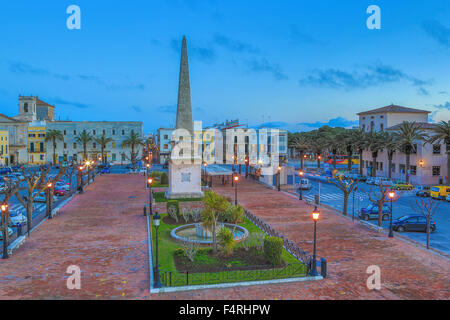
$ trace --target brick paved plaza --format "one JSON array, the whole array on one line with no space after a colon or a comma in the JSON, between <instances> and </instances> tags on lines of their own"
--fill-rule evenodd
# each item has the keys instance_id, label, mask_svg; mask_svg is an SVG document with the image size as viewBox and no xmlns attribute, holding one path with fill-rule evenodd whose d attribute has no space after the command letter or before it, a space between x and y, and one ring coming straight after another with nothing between
<instances>
[{"instance_id":1,"label":"brick paved plaza","mask_svg":"<svg viewBox=\"0 0 450 320\"><path fill-rule=\"evenodd\" d=\"M243 287L150 295L148 291L149 275L146 219L142 216L142 208L148 199L148 192L143 187L143 177L136 175L111 175L98 177L93 185L87 187L84 194L76 196L61 212L59 216L43 223L30 239L7 260L0 260L0 299L52 299L56 298L111 299L149 298L154 299L335 299L450 299L450 264L448 260L397 239L390 239L336 214L324 209L318 225L318 256L328 259L328 278L322 281ZM239 203L266 221L304 249L311 252L313 226L310 215L313 208L282 192L274 191L254 182L244 180L239 185ZM381 269L382 290L370 292L366 287L366 267L377 264ZM67 290L65 269L71 265L78 265L82 271L82 290ZM229 185L224 187L214 180L214 190L234 199L234 189Z\"/></svg>"}]
</instances>

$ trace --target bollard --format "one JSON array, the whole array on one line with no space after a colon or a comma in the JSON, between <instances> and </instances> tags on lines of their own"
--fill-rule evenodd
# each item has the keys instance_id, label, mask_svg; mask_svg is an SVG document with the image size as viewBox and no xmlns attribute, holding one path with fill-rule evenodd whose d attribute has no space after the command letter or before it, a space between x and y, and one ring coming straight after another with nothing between
<instances>
[{"instance_id":1,"label":"bollard","mask_svg":"<svg viewBox=\"0 0 450 320\"><path fill-rule=\"evenodd\" d=\"M18 237L22 236L22 226L20 222L17 226L17 231Z\"/></svg>"},{"instance_id":2,"label":"bollard","mask_svg":"<svg viewBox=\"0 0 450 320\"><path fill-rule=\"evenodd\" d=\"M321 274L323 278L326 278L327 272L327 263L326 259L322 258L321 259Z\"/></svg>"},{"instance_id":3,"label":"bollard","mask_svg":"<svg viewBox=\"0 0 450 320\"><path fill-rule=\"evenodd\" d=\"M143 208L143 215L146 216L147 216L147 212L146 207L145 205Z\"/></svg>"}]
</instances>

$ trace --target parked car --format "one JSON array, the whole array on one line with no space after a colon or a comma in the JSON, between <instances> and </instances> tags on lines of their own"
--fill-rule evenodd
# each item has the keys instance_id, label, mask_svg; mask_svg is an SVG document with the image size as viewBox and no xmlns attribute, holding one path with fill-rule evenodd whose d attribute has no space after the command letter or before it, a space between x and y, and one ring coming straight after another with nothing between
<instances>
[{"instance_id":1,"label":"parked car","mask_svg":"<svg viewBox=\"0 0 450 320\"><path fill-rule=\"evenodd\" d=\"M414 188L414 186L410 184L404 183L406 182L397 182L391 186L395 190L413 190Z\"/></svg>"},{"instance_id":2,"label":"parked car","mask_svg":"<svg viewBox=\"0 0 450 320\"><path fill-rule=\"evenodd\" d=\"M366 179L366 184L373 185L375 184L375 178L371 177L370 177Z\"/></svg>"},{"instance_id":3,"label":"parked car","mask_svg":"<svg viewBox=\"0 0 450 320\"><path fill-rule=\"evenodd\" d=\"M59 196L64 196L67 192L67 191L63 189L59 189L55 188L54 191L54 195Z\"/></svg>"},{"instance_id":4,"label":"parked car","mask_svg":"<svg viewBox=\"0 0 450 320\"><path fill-rule=\"evenodd\" d=\"M301 188L303 190L310 190L312 187L312 185L308 179L302 178L299 184L299 189Z\"/></svg>"},{"instance_id":5,"label":"parked car","mask_svg":"<svg viewBox=\"0 0 450 320\"><path fill-rule=\"evenodd\" d=\"M70 191L70 183L61 182L57 182L55 185L55 189L58 189L66 191Z\"/></svg>"},{"instance_id":6,"label":"parked car","mask_svg":"<svg viewBox=\"0 0 450 320\"><path fill-rule=\"evenodd\" d=\"M430 195L431 191L429 190L423 190L416 192L416 196L421 197L430 197Z\"/></svg>"},{"instance_id":7,"label":"parked car","mask_svg":"<svg viewBox=\"0 0 450 320\"><path fill-rule=\"evenodd\" d=\"M356 177L356 181L357 180L361 182L366 182L368 178L368 177L361 175L358 174Z\"/></svg>"},{"instance_id":8,"label":"parked car","mask_svg":"<svg viewBox=\"0 0 450 320\"><path fill-rule=\"evenodd\" d=\"M370 204L367 208L362 208L359 214L360 219L368 221L369 220L374 220L378 219L378 206L374 204ZM384 205L382 211L382 220L385 221L389 220L390 211L390 207L388 205Z\"/></svg>"},{"instance_id":9,"label":"parked car","mask_svg":"<svg viewBox=\"0 0 450 320\"><path fill-rule=\"evenodd\" d=\"M432 188L429 186L418 185L420 186L416 186L415 189L417 191L422 191L429 190Z\"/></svg>"},{"instance_id":10,"label":"parked car","mask_svg":"<svg viewBox=\"0 0 450 320\"><path fill-rule=\"evenodd\" d=\"M450 202L450 193L448 196L447 194L446 201Z\"/></svg>"},{"instance_id":11,"label":"parked car","mask_svg":"<svg viewBox=\"0 0 450 320\"><path fill-rule=\"evenodd\" d=\"M9 227L8 228L8 236L11 236L13 234L13 230ZM3 240L3 232L0 232L0 240Z\"/></svg>"},{"instance_id":12,"label":"parked car","mask_svg":"<svg viewBox=\"0 0 450 320\"><path fill-rule=\"evenodd\" d=\"M17 179L22 180L24 179L24 176L19 172L15 172L11 174L15 176L16 176Z\"/></svg>"},{"instance_id":13,"label":"parked car","mask_svg":"<svg viewBox=\"0 0 450 320\"><path fill-rule=\"evenodd\" d=\"M45 192L41 192L34 198L34 202L41 202L45 203L46 201L46 194ZM55 195L53 198L54 202L55 200L56 202L57 198Z\"/></svg>"},{"instance_id":14,"label":"parked car","mask_svg":"<svg viewBox=\"0 0 450 320\"><path fill-rule=\"evenodd\" d=\"M101 170L101 174L110 174L111 172L110 168L109 167L105 167Z\"/></svg>"},{"instance_id":15,"label":"parked car","mask_svg":"<svg viewBox=\"0 0 450 320\"><path fill-rule=\"evenodd\" d=\"M5 177L9 179L14 183L18 181L18 179L15 175L11 174L10 174Z\"/></svg>"},{"instance_id":16,"label":"parked car","mask_svg":"<svg viewBox=\"0 0 450 320\"><path fill-rule=\"evenodd\" d=\"M430 196L435 199L442 200L446 199L447 196L450 195L450 187L448 186L433 186L431 189Z\"/></svg>"},{"instance_id":17,"label":"parked car","mask_svg":"<svg viewBox=\"0 0 450 320\"><path fill-rule=\"evenodd\" d=\"M409 231L413 231L426 232L427 219L422 215L405 215L397 219L393 220L392 224L393 226L393 230L400 232ZM430 222L430 229L433 233L436 229L436 224L432 219Z\"/></svg>"},{"instance_id":18,"label":"parked car","mask_svg":"<svg viewBox=\"0 0 450 320\"><path fill-rule=\"evenodd\" d=\"M10 167L4 167L0 168L0 174L2 175L11 174L12 172L12 168Z\"/></svg>"},{"instance_id":19,"label":"parked car","mask_svg":"<svg viewBox=\"0 0 450 320\"><path fill-rule=\"evenodd\" d=\"M19 224L23 224L27 222L27 220L26 216L21 213L20 213L17 211L11 211L10 214L11 225L15 225L14 226Z\"/></svg>"}]
</instances>

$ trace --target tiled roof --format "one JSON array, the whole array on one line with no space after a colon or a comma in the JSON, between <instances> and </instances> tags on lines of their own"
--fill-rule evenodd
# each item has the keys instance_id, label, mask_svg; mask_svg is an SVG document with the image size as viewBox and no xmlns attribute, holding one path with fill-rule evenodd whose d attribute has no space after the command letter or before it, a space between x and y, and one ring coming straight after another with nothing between
<instances>
[{"instance_id":1,"label":"tiled roof","mask_svg":"<svg viewBox=\"0 0 450 320\"><path fill-rule=\"evenodd\" d=\"M414 125L414 127L418 127L418 128L426 130L428 129L432 129L436 127L436 124L432 123L422 122L416 122ZM402 124L401 123L396 125L387 128L387 130L399 130Z\"/></svg>"},{"instance_id":2,"label":"tiled roof","mask_svg":"<svg viewBox=\"0 0 450 320\"><path fill-rule=\"evenodd\" d=\"M54 106L47 103L41 100L37 97L36 100L36 105L43 106L54 107Z\"/></svg>"},{"instance_id":3,"label":"tiled roof","mask_svg":"<svg viewBox=\"0 0 450 320\"><path fill-rule=\"evenodd\" d=\"M409 108L396 105L391 105L380 108L375 109L359 113L357 115L375 114L378 113L431 113L430 111L417 109Z\"/></svg>"}]
</instances>

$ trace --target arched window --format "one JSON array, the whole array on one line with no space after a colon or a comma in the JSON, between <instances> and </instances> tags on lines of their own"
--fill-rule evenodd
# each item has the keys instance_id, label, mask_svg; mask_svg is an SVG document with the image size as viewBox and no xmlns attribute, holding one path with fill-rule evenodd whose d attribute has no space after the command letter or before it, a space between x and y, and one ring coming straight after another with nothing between
<instances>
[{"instance_id":1,"label":"arched window","mask_svg":"<svg viewBox=\"0 0 450 320\"><path fill-rule=\"evenodd\" d=\"M29 111L28 107L28 103L25 103L24 106L24 112L28 113L28 109Z\"/></svg>"}]
</instances>

